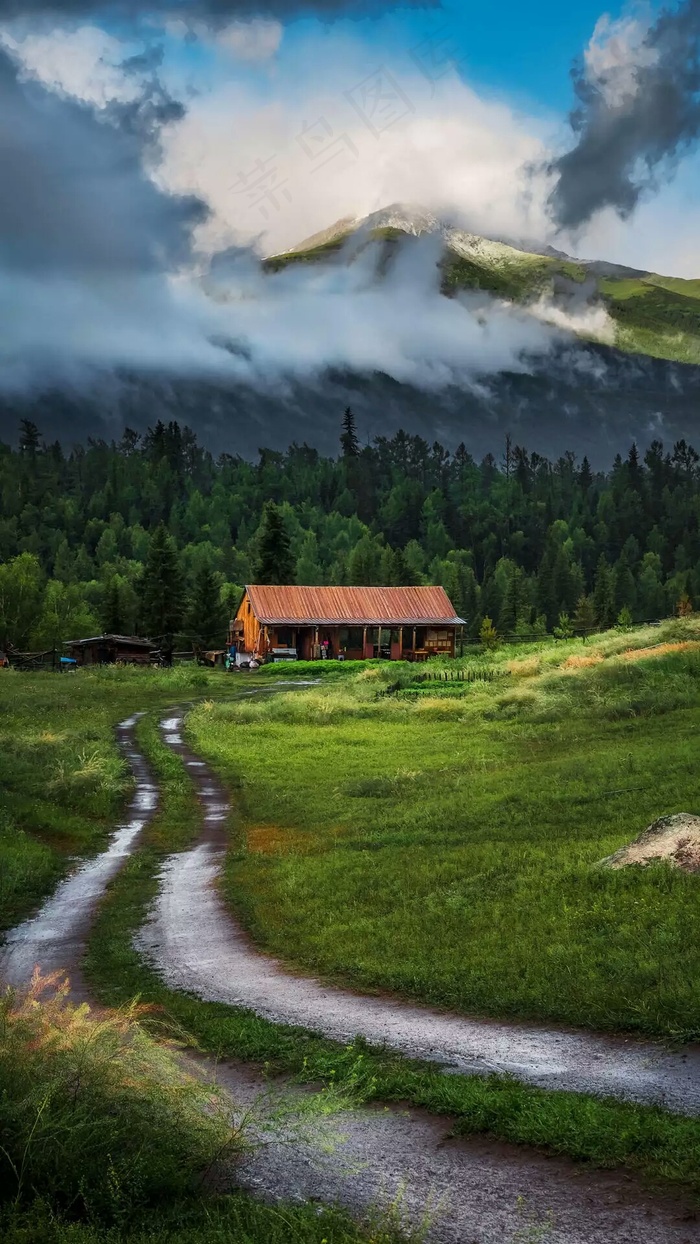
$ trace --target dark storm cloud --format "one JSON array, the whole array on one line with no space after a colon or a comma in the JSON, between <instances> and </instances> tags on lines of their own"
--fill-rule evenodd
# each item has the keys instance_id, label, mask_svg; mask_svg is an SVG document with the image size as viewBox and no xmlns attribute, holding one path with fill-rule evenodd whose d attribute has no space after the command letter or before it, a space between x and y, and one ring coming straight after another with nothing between
<instances>
[{"instance_id":1,"label":"dark storm cloud","mask_svg":"<svg viewBox=\"0 0 700 1244\"><path fill-rule=\"evenodd\" d=\"M550 200L553 217L561 227L574 229L585 224L600 209L611 206L624 218L632 213L645 191L654 188L659 173L672 171L674 163L700 135L700 0L685 0L676 11L662 13L646 34L626 71L631 75L632 92L619 91L619 67L614 65L593 78L581 64L572 72L579 105L570 118L577 140L575 147L550 166L558 179Z\"/></svg>"},{"instance_id":2,"label":"dark storm cloud","mask_svg":"<svg viewBox=\"0 0 700 1244\"><path fill-rule=\"evenodd\" d=\"M0 0L0 18L15 18L47 13L65 18L78 17L99 13L127 17L157 16L207 19L224 22L237 18L268 16L280 19L297 16L302 12L328 16L337 15L367 14L377 10L396 7L391 0L151 0L146 9L138 0L39 0ZM439 0L402 0L402 6L428 8L437 6Z\"/></svg>"},{"instance_id":3,"label":"dark storm cloud","mask_svg":"<svg viewBox=\"0 0 700 1244\"><path fill-rule=\"evenodd\" d=\"M205 211L196 201L162 194L142 170L143 144L154 141L160 116L170 116L176 106L165 96L149 90L137 104L98 118L91 109L46 91L37 84L19 81L15 64L0 50L0 269L47 274L77 274L81 272L140 273L172 268L188 255L191 226Z\"/></svg>"}]
</instances>

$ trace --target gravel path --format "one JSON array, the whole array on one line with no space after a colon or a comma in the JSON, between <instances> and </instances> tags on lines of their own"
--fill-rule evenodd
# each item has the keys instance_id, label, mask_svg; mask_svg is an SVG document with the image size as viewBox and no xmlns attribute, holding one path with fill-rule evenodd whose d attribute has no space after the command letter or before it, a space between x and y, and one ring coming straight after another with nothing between
<instances>
[{"instance_id":1,"label":"gravel path","mask_svg":"<svg viewBox=\"0 0 700 1244\"><path fill-rule=\"evenodd\" d=\"M0 980L16 987L28 985L37 966L44 975L58 971L66 972L70 979L72 1000L87 1001L87 994L81 972L81 963L94 911L108 884L117 873L157 807L158 792L145 760L136 747L133 733L136 723L143 714L137 714L122 723L117 729L119 747L130 766L136 785L124 822L117 827L105 851L84 863L61 883L35 916L25 921L8 933L0 950Z\"/></svg>"},{"instance_id":2,"label":"gravel path","mask_svg":"<svg viewBox=\"0 0 700 1244\"><path fill-rule=\"evenodd\" d=\"M387 997L364 996L295 974L256 949L225 908L215 883L221 871L226 849L225 823L229 806L225 791L206 764L193 754L182 737L182 714L162 722L165 742L184 760L198 789L203 818L203 834L195 849L170 857L163 868L159 893L146 923L135 944L170 986L191 992L204 999L246 1007L273 1021L305 1027L345 1042L359 1034L375 1045L385 1045L405 1054L439 1062L458 1072L508 1073L525 1082L545 1088L594 1093L660 1105L679 1113L700 1115L700 1046L671 1051L650 1042L551 1027L476 1020Z\"/></svg>"},{"instance_id":3,"label":"gravel path","mask_svg":"<svg viewBox=\"0 0 700 1244\"><path fill-rule=\"evenodd\" d=\"M217 1182L223 1189L239 1186L267 1200L337 1202L359 1218L374 1207L387 1207L399 1199L403 1223L412 1228L427 1222L426 1244L698 1244L700 1227L692 1208L683 1199L657 1198L647 1194L632 1177L589 1169L560 1158L548 1158L531 1150L482 1139L450 1139L448 1122L415 1109L377 1107L343 1112L317 1123L302 1113L298 1124L293 1117L280 1126L280 1097L249 1067L226 1063L217 1068L217 1081L236 1101L238 1115L248 1110L263 1123L257 1130L261 1144L239 1163L220 1173ZM289 1100L289 1089L280 1088L281 1101ZM274 1120L268 1131L263 1124L269 1116Z\"/></svg>"}]
</instances>

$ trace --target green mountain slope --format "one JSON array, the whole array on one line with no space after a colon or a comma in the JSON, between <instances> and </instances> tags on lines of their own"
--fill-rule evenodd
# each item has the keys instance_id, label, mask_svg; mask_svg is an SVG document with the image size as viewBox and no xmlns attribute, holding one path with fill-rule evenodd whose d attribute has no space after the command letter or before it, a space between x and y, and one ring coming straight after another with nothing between
<instances>
[{"instance_id":1,"label":"green mountain slope","mask_svg":"<svg viewBox=\"0 0 700 1244\"><path fill-rule=\"evenodd\" d=\"M441 221L422 209L395 205L361 220L344 219L289 251L264 260L264 268L272 274L294 265L337 260L342 252L349 263L370 243L380 243L379 271L386 270L398 245L408 238L436 232L443 237L442 292L449 297L463 290L480 290L524 307L537 307L538 315L578 312L580 337L603 340L623 351L685 363L700 364L700 280L687 280L632 270L609 263L574 260L557 252L537 253L461 231ZM599 314L592 328L593 318L580 313L597 310Z\"/></svg>"}]
</instances>

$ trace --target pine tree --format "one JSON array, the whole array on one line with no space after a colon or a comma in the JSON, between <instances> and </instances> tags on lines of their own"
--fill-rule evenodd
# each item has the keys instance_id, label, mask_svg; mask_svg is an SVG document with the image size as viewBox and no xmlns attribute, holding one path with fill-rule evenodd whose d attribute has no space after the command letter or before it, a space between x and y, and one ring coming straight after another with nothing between
<instances>
[{"instance_id":1,"label":"pine tree","mask_svg":"<svg viewBox=\"0 0 700 1244\"><path fill-rule=\"evenodd\" d=\"M296 583L300 585L314 586L324 583L324 576L322 567L320 563L317 535L313 530L308 530L304 538L296 565Z\"/></svg>"},{"instance_id":2,"label":"pine tree","mask_svg":"<svg viewBox=\"0 0 700 1244\"><path fill-rule=\"evenodd\" d=\"M296 566L292 552L290 536L281 510L274 502L268 501L264 506L261 524L257 534L257 552L256 575L257 583L269 585L289 585L294 583Z\"/></svg>"},{"instance_id":3,"label":"pine tree","mask_svg":"<svg viewBox=\"0 0 700 1244\"><path fill-rule=\"evenodd\" d=\"M101 613L101 623L105 634L125 634L125 628L122 607L122 601L119 581L116 576L112 576L106 584Z\"/></svg>"},{"instance_id":4,"label":"pine tree","mask_svg":"<svg viewBox=\"0 0 700 1244\"><path fill-rule=\"evenodd\" d=\"M400 549L393 549L388 545L381 556L381 574L382 586L408 586L408 572L403 553Z\"/></svg>"},{"instance_id":5,"label":"pine tree","mask_svg":"<svg viewBox=\"0 0 700 1244\"><path fill-rule=\"evenodd\" d=\"M570 639L574 634L574 628L568 613L562 612L559 616L557 625L553 629L554 636L558 639Z\"/></svg>"},{"instance_id":6,"label":"pine tree","mask_svg":"<svg viewBox=\"0 0 700 1244\"><path fill-rule=\"evenodd\" d=\"M593 476L588 458L584 455L578 475L578 485L585 495L593 482Z\"/></svg>"},{"instance_id":7,"label":"pine tree","mask_svg":"<svg viewBox=\"0 0 700 1244\"><path fill-rule=\"evenodd\" d=\"M596 571L593 596L596 624L602 629L610 627L616 616L613 574L604 554L601 554Z\"/></svg>"},{"instance_id":8,"label":"pine tree","mask_svg":"<svg viewBox=\"0 0 700 1244\"><path fill-rule=\"evenodd\" d=\"M369 586L378 585L381 575L381 561L382 555L379 547L370 534L365 533L351 551L348 563L348 580L350 585L357 586Z\"/></svg>"},{"instance_id":9,"label":"pine tree","mask_svg":"<svg viewBox=\"0 0 700 1244\"><path fill-rule=\"evenodd\" d=\"M40 448L41 434L35 423L28 419L21 419L20 424L19 449L22 456L31 460L35 457Z\"/></svg>"},{"instance_id":10,"label":"pine tree","mask_svg":"<svg viewBox=\"0 0 700 1244\"><path fill-rule=\"evenodd\" d=\"M345 410L342 422L342 431L340 442L344 458L354 458L359 457L360 447L356 429L356 423L354 415L350 407Z\"/></svg>"},{"instance_id":11,"label":"pine tree","mask_svg":"<svg viewBox=\"0 0 700 1244\"><path fill-rule=\"evenodd\" d=\"M187 633L193 645L221 647L225 639L226 625L225 608L222 601L219 578L207 562L200 567L195 577L187 614Z\"/></svg>"},{"instance_id":12,"label":"pine tree","mask_svg":"<svg viewBox=\"0 0 700 1244\"><path fill-rule=\"evenodd\" d=\"M183 606L180 570L175 545L162 522L155 530L151 538L143 572L140 589L141 620L146 633L153 639L161 643L164 648L170 647L182 623Z\"/></svg>"},{"instance_id":13,"label":"pine tree","mask_svg":"<svg viewBox=\"0 0 700 1244\"><path fill-rule=\"evenodd\" d=\"M520 568L514 567L508 579L499 616L499 630L506 635L516 634L525 603L524 577Z\"/></svg>"},{"instance_id":14,"label":"pine tree","mask_svg":"<svg viewBox=\"0 0 700 1244\"><path fill-rule=\"evenodd\" d=\"M596 626L596 616L594 604L590 596L582 595L578 600L572 623L574 634L585 637L594 631Z\"/></svg>"}]
</instances>

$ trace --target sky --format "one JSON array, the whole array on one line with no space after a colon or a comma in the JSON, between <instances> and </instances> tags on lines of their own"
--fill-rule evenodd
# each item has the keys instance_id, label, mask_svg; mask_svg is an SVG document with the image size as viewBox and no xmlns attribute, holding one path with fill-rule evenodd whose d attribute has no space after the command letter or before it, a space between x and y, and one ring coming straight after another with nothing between
<instances>
[{"instance_id":1,"label":"sky","mask_svg":"<svg viewBox=\"0 0 700 1244\"><path fill-rule=\"evenodd\" d=\"M353 273L293 273L273 289L261 280L256 259L288 249L343 217L358 219L396 202L420 206L476 234L699 279L700 0L676 0L668 10L647 3L606 8L590 0L567 6L549 1L400 7L363 0L153 0L146 12L133 0L0 0L0 320L2 335L0 383L22 384L58 365L74 377L84 368L126 364L248 372L313 370L329 365L387 369L396 378L447 384L458 367L519 368L524 354L554 349L567 325L542 313L440 299L430 247L418 251L380 295L371 257ZM212 264L227 275L228 295L214 302L202 290Z\"/></svg>"},{"instance_id":2,"label":"sky","mask_svg":"<svg viewBox=\"0 0 700 1244\"><path fill-rule=\"evenodd\" d=\"M139 92L138 77L126 78L119 61L146 48L160 50L159 75L174 99L186 102L186 116L162 131L161 184L166 190L198 194L214 210L204 247L252 241L265 253L286 249L345 215L359 216L401 199L460 214L467 228L500 237L548 242L585 258L602 258L677 275L700 275L700 248L693 220L700 183L698 156L692 149L623 220L614 208L605 207L573 230L557 231L548 219L543 165L572 145L569 113L576 103L570 70L599 42L608 58L629 55L630 31L654 22L659 5L601 7L599 0L580 0L574 5L536 0L526 6L511 0L495 5L446 3L436 7L389 7L362 18L345 16L341 5L320 19L292 14L237 17L235 2L215 22L196 0L159 5L136 21L78 0L73 18L42 12L41 0L31 1L20 18L6 22L4 38L28 73L101 107Z\"/></svg>"}]
</instances>

